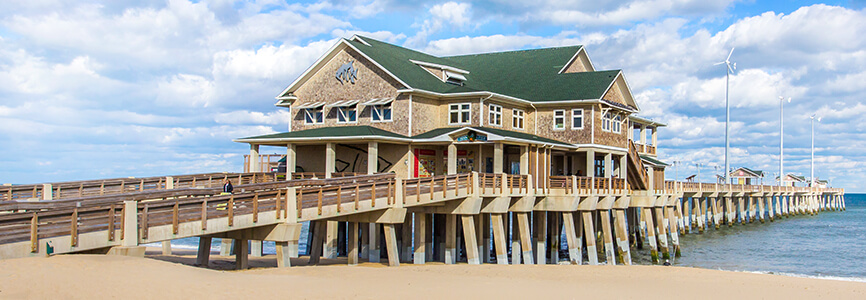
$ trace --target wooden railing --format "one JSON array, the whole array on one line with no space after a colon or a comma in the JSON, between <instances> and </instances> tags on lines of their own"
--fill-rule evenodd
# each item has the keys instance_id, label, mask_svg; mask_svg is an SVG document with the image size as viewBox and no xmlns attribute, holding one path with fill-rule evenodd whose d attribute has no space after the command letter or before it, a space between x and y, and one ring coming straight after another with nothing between
<instances>
[{"instance_id":1,"label":"wooden railing","mask_svg":"<svg viewBox=\"0 0 866 300\"><path fill-rule=\"evenodd\" d=\"M295 173L292 173L292 179L323 179L326 177L324 172L299 172ZM368 173L346 172L335 172L331 174L331 178L346 177L366 175Z\"/></svg>"},{"instance_id":2,"label":"wooden railing","mask_svg":"<svg viewBox=\"0 0 866 300\"><path fill-rule=\"evenodd\" d=\"M472 177L474 173L463 173L465 174L443 175L423 178L405 179L402 182L403 187L404 203L409 202L406 197L415 196L414 201L416 203L424 201L431 201L439 197L446 198L452 195L457 195L459 190L463 190L466 195L470 194L474 192L473 181ZM486 185L480 183L483 174L479 174L479 184L482 188ZM491 180L493 186L496 186L493 181L495 177Z\"/></svg>"},{"instance_id":3,"label":"wooden railing","mask_svg":"<svg viewBox=\"0 0 866 300\"><path fill-rule=\"evenodd\" d=\"M204 188L221 187L225 179L229 179L235 185L255 183L272 182L278 180L276 173L207 173L197 174L138 178L132 177L95 180L48 183L6 186L0 186L0 201L35 199L54 199L77 198L92 196L118 194L166 189L170 187L177 188L189 187Z\"/></svg>"},{"instance_id":4,"label":"wooden railing","mask_svg":"<svg viewBox=\"0 0 866 300\"><path fill-rule=\"evenodd\" d=\"M785 192L796 193L815 192L830 193L842 193L845 189L835 188L799 187L764 185L751 185L729 184L710 183L688 182L683 182L665 181L665 192L671 193L674 192L731 192L754 193L766 192L767 193Z\"/></svg>"}]
</instances>

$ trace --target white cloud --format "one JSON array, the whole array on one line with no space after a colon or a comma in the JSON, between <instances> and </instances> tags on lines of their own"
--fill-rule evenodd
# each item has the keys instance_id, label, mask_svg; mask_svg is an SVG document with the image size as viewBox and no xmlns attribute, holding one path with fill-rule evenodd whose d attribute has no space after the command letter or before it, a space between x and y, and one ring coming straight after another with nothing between
<instances>
[{"instance_id":1,"label":"white cloud","mask_svg":"<svg viewBox=\"0 0 866 300\"><path fill-rule=\"evenodd\" d=\"M207 79L201 76L188 74L178 74L159 82L156 103L162 106L173 107L177 106L182 107L207 107L214 96L215 92L214 83Z\"/></svg>"},{"instance_id":2,"label":"white cloud","mask_svg":"<svg viewBox=\"0 0 866 300\"><path fill-rule=\"evenodd\" d=\"M450 25L458 27L463 27L469 25L472 20L471 8L471 4L467 3L448 2L431 7L430 12L433 18L442 20L445 25Z\"/></svg>"}]
</instances>

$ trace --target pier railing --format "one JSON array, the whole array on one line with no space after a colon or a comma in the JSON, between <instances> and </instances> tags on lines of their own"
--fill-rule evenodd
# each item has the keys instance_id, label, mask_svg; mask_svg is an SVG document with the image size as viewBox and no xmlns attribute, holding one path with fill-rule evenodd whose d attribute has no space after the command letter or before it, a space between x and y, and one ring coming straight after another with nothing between
<instances>
[{"instance_id":1,"label":"pier railing","mask_svg":"<svg viewBox=\"0 0 866 300\"><path fill-rule=\"evenodd\" d=\"M802 187L763 185L747 185L733 184L713 183L665 181L665 193L676 193L680 192L691 193L716 192L733 193L808 193L813 192L834 193L840 193L844 189L836 188Z\"/></svg>"},{"instance_id":2,"label":"pier railing","mask_svg":"<svg viewBox=\"0 0 866 300\"><path fill-rule=\"evenodd\" d=\"M197 174L135 178L135 177L47 183L4 186L0 186L0 201L21 200L48 200L129 193L187 187L202 188L210 188L222 186L225 179L229 179L235 185L278 181L276 173L205 173Z\"/></svg>"}]
</instances>

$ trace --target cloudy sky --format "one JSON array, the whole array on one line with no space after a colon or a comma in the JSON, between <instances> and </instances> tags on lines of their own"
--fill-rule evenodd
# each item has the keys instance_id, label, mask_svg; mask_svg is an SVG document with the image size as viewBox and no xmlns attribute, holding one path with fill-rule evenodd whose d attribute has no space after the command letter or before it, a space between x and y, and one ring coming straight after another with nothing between
<instances>
[{"instance_id":1,"label":"cloudy sky","mask_svg":"<svg viewBox=\"0 0 866 300\"><path fill-rule=\"evenodd\" d=\"M802 1L657 0L610 1L567 0L447 2L435 1L358 0L288 3L283 1L171 0L112 1L0 0L0 145L0 183L25 183L127 176L161 175L213 171L240 171L248 146L231 142L233 138L285 131L288 113L273 106L275 96L338 40L358 33L432 54L447 55L583 44L598 69L623 69L645 117L668 123L660 133L660 155L665 160L682 162L677 171L680 178L696 172L695 164L701 162L704 179L724 162L724 67L712 65L724 59L733 46L737 72L731 78L731 165L778 172L779 148L779 95L794 99L785 105L785 170L809 176L810 114L824 118L815 125L815 174L851 191L866 191L866 123L866 13L863 1L841 1L819 4Z\"/></svg>"}]
</instances>

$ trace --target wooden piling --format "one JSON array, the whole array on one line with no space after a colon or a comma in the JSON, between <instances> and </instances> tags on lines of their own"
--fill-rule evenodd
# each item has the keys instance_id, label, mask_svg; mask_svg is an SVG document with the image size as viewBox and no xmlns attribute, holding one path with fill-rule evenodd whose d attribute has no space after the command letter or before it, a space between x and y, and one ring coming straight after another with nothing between
<instances>
[{"instance_id":1,"label":"wooden piling","mask_svg":"<svg viewBox=\"0 0 866 300\"><path fill-rule=\"evenodd\" d=\"M359 227L360 227L358 222L348 222L347 236L347 240L348 252L347 250L348 265L357 265L359 262Z\"/></svg>"},{"instance_id":2,"label":"wooden piling","mask_svg":"<svg viewBox=\"0 0 866 300\"><path fill-rule=\"evenodd\" d=\"M588 257L589 264L594 265L598 265L598 257L596 245L596 235L595 230L593 224L593 217L591 211L580 211L583 217L583 221L586 245L586 250Z\"/></svg>"},{"instance_id":3,"label":"wooden piling","mask_svg":"<svg viewBox=\"0 0 866 300\"><path fill-rule=\"evenodd\" d=\"M481 263L477 240L475 221L475 217L472 215L461 215L462 224L464 236L465 250L466 252L467 262L472 265L476 265Z\"/></svg>"},{"instance_id":4,"label":"wooden piling","mask_svg":"<svg viewBox=\"0 0 866 300\"><path fill-rule=\"evenodd\" d=\"M618 252L617 250L618 261L622 264L627 265L631 265L632 263L630 252L630 245L628 237L627 229L628 223L627 225L626 215L624 209L615 209L614 214L616 229Z\"/></svg>"},{"instance_id":5,"label":"wooden piling","mask_svg":"<svg viewBox=\"0 0 866 300\"><path fill-rule=\"evenodd\" d=\"M400 262L399 257L399 252L398 248L397 243L395 224L383 224L386 245L386 249L388 258L389 266L399 266Z\"/></svg>"},{"instance_id":6,"label":"wooden piling","mask_svg":"<svg viewBox=\"0 0 866 300\"><path fill-rule=\"evenodd\" d=\"M601 222L603 233L604 251L607 265L615 265L616 261L614 253L615 253L615 249L613 249L613 241L611 225L610 218L610 210L598 210L601 217Z\"/></svg>"},{"instance_id":7,"label":"wooden piling","mask_svg":"<svg viewBox=\"0 0 866 300\"><path fill-rule=\"evenodd\" d=\"M508 264L507 249L505 229L505 221L502 214L495 213L490 215L490 223L493 228L493 237L495 248L496 260L497 264Z\"/></svg>"},{"instance_id":8,"label":"wooden piling","mask_svg":"<svg viewBox=\"0 0 866 300\"><path fill-rule=\"evenodd\" d=\"M655 231L655 227L653 226L652 207L645 207L641 213L642 217L646 222L646 236L651 248L651 260L653 264L659 264L659 260L658 249Z\"/></svg>"},{"instance_id":9,"label":"wooden piling","mask_svg":"<svg viewBox=\"0 0 866 300\"><path fill-rule=\"evenodd\" d=\"M426 236L428 223L426 214L422 213L415 213L414 224L414 247L413 264L421 264L426 264L427 240L429 237Z\"/></svg>"}]
</instances>

